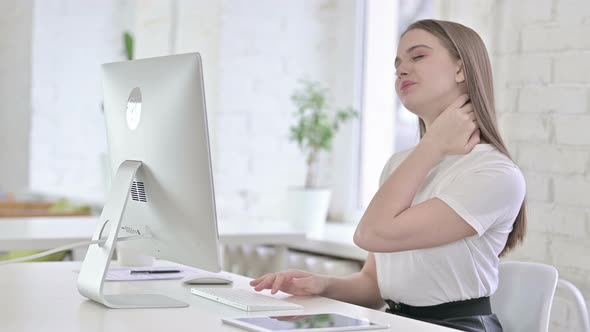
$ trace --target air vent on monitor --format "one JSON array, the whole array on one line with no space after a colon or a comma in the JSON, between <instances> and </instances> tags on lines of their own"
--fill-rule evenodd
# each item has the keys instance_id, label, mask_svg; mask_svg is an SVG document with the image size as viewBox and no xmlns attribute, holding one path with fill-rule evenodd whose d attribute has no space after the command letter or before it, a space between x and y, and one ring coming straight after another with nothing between
<instances>
[{"instance_id":1,"label":"air vent on monitor","mask_svg":"<svg viewBox=\"0 0 590 332\"><path fill-rule=\"evenodd\" d=\"M132 200L140 202L147 202L145 191L144 183L140 182L134 181L131 188L131 194Z\"/></svg>"}]
</instances>

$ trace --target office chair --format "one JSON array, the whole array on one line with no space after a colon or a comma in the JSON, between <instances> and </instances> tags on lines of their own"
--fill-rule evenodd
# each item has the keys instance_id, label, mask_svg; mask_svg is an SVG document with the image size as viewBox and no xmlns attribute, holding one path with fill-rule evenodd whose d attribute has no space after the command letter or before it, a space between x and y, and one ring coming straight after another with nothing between
<instances>
[{"instance_id":1,"label":"office chair","mask_svg":"<svg viewBox=\"0 0 590 332\"><path fill-rule=\"evenodd\" d=\"M497 315L505 331L534 332L544 332L548 331L551 308L558 279L558 271L552 266L540 263L524 262L504 262L499 264L499 285L497 290L491 298L492 311Z\"/></svg>"}]
</instances>

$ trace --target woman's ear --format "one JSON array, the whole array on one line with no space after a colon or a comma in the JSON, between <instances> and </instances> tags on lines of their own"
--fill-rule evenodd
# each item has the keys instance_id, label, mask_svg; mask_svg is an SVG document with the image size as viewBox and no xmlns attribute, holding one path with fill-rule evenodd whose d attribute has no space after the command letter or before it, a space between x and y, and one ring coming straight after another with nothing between
<instances>
[{"instance_id":1,"label":"woman's ear","mask_svg":"<svg viewBox=\"0 0 590 332\"><path fill-rule=\"evenodd\" d=\"M464 68L462 60L457 61L456 72L455 78L457 83L463 83L465 80Z\"/></svg>"}]
</instances>

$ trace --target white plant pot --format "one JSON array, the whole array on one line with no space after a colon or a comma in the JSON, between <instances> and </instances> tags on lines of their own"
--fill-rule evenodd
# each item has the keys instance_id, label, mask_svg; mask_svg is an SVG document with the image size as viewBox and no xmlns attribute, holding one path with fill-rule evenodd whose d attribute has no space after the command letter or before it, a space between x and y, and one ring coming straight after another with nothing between
<instances>
[{"instance_id":1,"label":"white plant pot","mask_svg":"<svg viewBox=\"0 0 590 332\"><path fill-rule=\"evenodd\" d=\"M132 267L145 267L154 265L155 257L153 256L145 255L145 254L132 247L129 242L119 242L116 244L117 256L117 261L119 266Z\"/></svg>"},{"instance_id":2,"label":"white plant pot","mask_svg":"<svg viewBox=\"0 0 590 332\"><path fill-rule=\"evenodd\" d=\"M287 193L286 198L286 218L295 230L306 232L308 234L322 234L327 217L331 194L330 189L316 189L294 188L290 188Z\"/></svg>"}]
</instances>

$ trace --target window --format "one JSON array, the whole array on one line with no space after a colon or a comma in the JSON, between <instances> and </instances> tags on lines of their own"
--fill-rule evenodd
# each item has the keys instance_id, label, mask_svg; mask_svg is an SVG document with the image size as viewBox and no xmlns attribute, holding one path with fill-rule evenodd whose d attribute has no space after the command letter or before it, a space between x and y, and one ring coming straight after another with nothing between
<instances>
[{"instance_id":1,"label":"window","mask_svg":"<svg viewBox=\"0 0 590 332\"><path fill-rule=\"evenodd\" d=\"M378 188L379 177L386 162L392 154L412 147L418 142L419 134L417 117L406 109L401 104L395 93L395 68L393 64L396 55L399 36L411 22L433 16L433 4L431 0L412 1L408 0L393 1L385 0L359 0L357 11L358 48L359 56L357 75L358 86L357 109L361 109L361 119L358 131L352 177L355 181L350 181L349 210L343 213L345 221L354 223L358 222Z\"/></svg>"}]
</instances>

